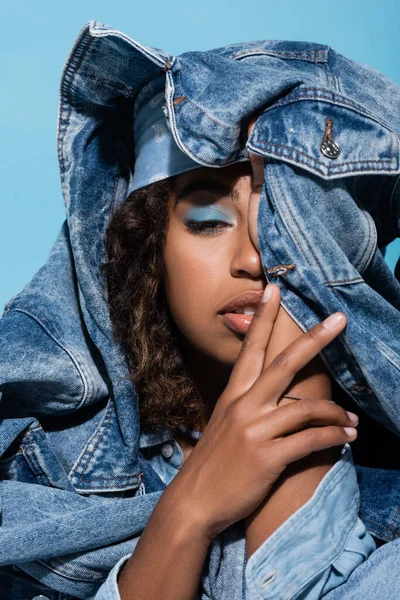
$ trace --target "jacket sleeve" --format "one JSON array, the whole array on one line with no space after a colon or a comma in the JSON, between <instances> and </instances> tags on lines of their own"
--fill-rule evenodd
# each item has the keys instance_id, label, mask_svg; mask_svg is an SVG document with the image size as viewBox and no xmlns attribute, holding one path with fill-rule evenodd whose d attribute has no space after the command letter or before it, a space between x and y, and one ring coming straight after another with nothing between
<instances>
[{"instance_id":1,"label":"jacket sleeve","mask_svg":"<svg viewBox=\"0 0 400 600\"><path fill-rule=\"evenodd\" d=\"M123 567L127 561L130 557L130 555L127 555L122 558L117 563L110 572L108 578L104 583L99 589L94 599L95 600L121 600L117 584L118 576Z\"/></svg>"},{"instance_id":2,"label":"jacket sleeve","mask_svg":"<svg viewBox=\"0 0 400 600\"><path fill-rule=\"evenodd\" d=\"M334 589L346 582L350 576L370 555L376 548L375 542L358 516L360 497L350 446L346 444L343 448L341 457L323 478L310 500L297 511L268 538L248 560L245 571L246 589L246 600L265 600L271 598L284 598L288 600L318 600Z\"/></svg>"},{"instance_id":3,"label":"jacket sleeve","mask_svg":"<svg viewBox=\"0 0 400 600\"><path fill-rule=\"evenodd\" d=\"M376 548L375 542L358 516L359 506L359 490L350 447L347 443L343 448L341 457L324 477L310 500L287 520L250 558L245 569L245 585L244 596L246 600L262 600L282 598L289 600L318 600L345 583L367 559ZM220 546L215 557L219 562L218 581L203 580L199 590L200 599L212 598L217 589L220 600L227 600L234 591L228 586L233 585L235 563L229 556L230 549L239 542L239 532L229 528L214 545ZM110 572L107 579L98 590L94 600L121 600L117 584L118 575L128 559L128 555L121 558ZM346 596L339 596L332 596L332 600L343 600Z\"/></svg>"}]
</instances>

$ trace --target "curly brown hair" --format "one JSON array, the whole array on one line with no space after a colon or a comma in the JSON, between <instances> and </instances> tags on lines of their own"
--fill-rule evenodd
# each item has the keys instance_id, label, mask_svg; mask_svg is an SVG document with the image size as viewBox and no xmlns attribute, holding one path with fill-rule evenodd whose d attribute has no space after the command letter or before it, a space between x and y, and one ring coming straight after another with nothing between
<instances>
[{"instance_id":1,"label":"curly brown hair","mask_svg":"<svg viewBox=\"0 0 400 600\"><path fill-rule=\"evenodd\" d=\"M164 270L162 251L165 240L168 221L168 202L174 177L148 185L131 193L111 217L106 234L106 246L107 262L103 265L114 337L124 350L127 360L131 379L138 393L141 428L148 433L158 427L166 428L176 435L181 427L196 428L196 424L203 422L207 415L206 407L185 364L178 329L169 310L164 287Z\"/></svg>"}]
</instances>

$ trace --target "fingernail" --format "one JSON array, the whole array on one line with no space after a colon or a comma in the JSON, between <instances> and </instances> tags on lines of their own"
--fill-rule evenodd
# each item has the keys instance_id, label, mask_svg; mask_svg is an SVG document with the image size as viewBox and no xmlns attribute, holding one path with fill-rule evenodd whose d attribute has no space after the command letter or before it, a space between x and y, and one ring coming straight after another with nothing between
<instances>
[{"instance_id":1,"label":"fingernail","mask_svg":"<svg viewBox=\"0 0 400 600\"><path fill-rule=\"evenodd\" d=\"M348 415L350 420L354 422L358 422L359 418L356 414L352 413L353 412L346 411Z\"/></svg>"},{"instance_id":2,"label":"fingernail","mask_svg":"<svg viewBox=\"0 0 400 600\"><path fill-rule=\"evenodd\" d=\"M329 330L333 330L337 328L338 326L342 324L345 318L343 314L341 313L335 313L331 315L326 319L322 323L325 328Z\"/></svg>"},{"instance_id":3,"label":"fingernail","mask_svg":"<svg viewBox=\"0 0 400 600\"><path fill-rule=\"evenodd\" d=\"M344 427L344 429L349 436L352 437L356 435L357 435L357 429L356 429L352 427Z\"/></svg>"},{"instance_id":4,"label":"fingernail","mask_svg":"<svg viewBox=\"0 0 400 600\"><path fill-rule=\"evenodd\" d=\"M272 292L270 285L271 284L267 284L266 289L265 287L264 292L262 298L262 302L269 302L267 301L271 298Z\"/></svg>"}]
</instances>

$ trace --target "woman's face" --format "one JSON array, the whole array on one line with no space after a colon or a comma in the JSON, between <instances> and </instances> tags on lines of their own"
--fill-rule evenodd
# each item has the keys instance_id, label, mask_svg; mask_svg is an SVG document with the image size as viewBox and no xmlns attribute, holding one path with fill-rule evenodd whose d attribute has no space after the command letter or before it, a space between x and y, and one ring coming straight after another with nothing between
<instances>
[{"instance_id":1,"label":"woman's face","mask_svg":"<svg viewBox=\"0 0 400 600\"><path fill-rule=\"evenodd\" d=\"M252 180L252 170L250 162L243 162L219 169L203 167L177 176L169 200L168 212L169 218L163 255L165 271L165 291L171 314L188 348L230 368L237 359L244 336L252 317L246 315L225 318L220 314L226 304L245 292L262 292L266 283L259 254L249 237L247 212Z\"/></svg>"}]
</instances>

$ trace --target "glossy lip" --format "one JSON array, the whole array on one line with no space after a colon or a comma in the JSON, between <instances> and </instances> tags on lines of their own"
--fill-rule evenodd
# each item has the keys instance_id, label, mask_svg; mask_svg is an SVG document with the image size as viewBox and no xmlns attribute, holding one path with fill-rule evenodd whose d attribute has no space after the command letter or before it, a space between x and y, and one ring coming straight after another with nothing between
<instances>
[{"instance_id":1,"label":"glossy lip","mask_svg":"<svg viewBox=\"0 0 400 600\"><path fill-rule=\"evenodd\" d=\"M219 311L219 315L225 314L233 311L242 309L246 307L253 306L255 309L261 301L264 290L254 291L250 290L240 295L235 297L231 300Z\"/></svg>"},{"instance_id":2,"label":"glossy lip","mask_svg":"<svg viewBox=\"0 0 400 600\"><path fill-rule=\"evenodd\" d=\"M233 331L241 334L245 336L251 324L254 315L231 313L232 312L219 315L226 326Z\"/></svg>"}]
</instances>

